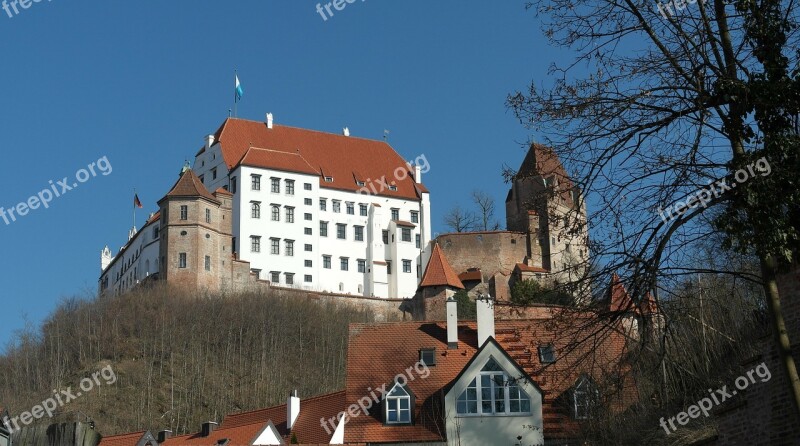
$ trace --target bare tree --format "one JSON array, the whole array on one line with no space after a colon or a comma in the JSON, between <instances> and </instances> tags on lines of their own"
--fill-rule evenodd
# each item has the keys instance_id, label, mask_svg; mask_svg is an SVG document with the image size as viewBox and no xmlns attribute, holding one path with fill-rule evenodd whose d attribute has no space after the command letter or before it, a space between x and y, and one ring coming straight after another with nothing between
<instances>
[{"instance_id":1,"label":"bare tree","mask_svg":"<svg viewBox=\"0 0 800 446\"><path fill-rule=\"evenodd\" d=\"M731 275L762 285L776 340L776 347L793 394L793 401L800 419L800 383L781 309L776 280L780 266L794 261L800 242L800 193L794 185L800 173L800 142L791 120L800 113L798 42L798 3L791 0L713 0L677 5L637 0L613 0L594 2L563 0L538 0L528 3L544 20L544 32L553 44L574 52L576 58L564 67L552 66L552 85L532 84L527 92L510 94L508 104L524 124L543 133L545 141L576 174L577 186L598 200L590 219L595 234L591 254L608 262L596 272L607 276L616 270L625 275L635 301L651 293L661 304L675 294L685 276L698 272ZM698 262L698 243L722 233L721 247L752 256L761 270L754 273L721 266L717 269Z\"/></svg>"},{"instance_id":2,"label":"bare tree","mask_svg":"<svg viewBox=\"0 0 800 446\"><path fill-rule=\"evenodd\" d=\"M452 208L443 216L443 224L454 232L466 232L474 230L478 222L478 217L472 212L464 210L458 204Z\"/></svg>"},{"instance_id":3,"label":"bare tree","mask_svg":"<svg viewBox=\"0 0 800 446\"><path fill-rule=\"evenodd\" d=\"M480 229L484 231L494 230L498 230L500 226L499 222L493 218L494 216L496 207L494 199L483 191L478 190L474 190L471 196L474 203L478 209L478 213L477 217Z\"/></svg>"}]
</instances>

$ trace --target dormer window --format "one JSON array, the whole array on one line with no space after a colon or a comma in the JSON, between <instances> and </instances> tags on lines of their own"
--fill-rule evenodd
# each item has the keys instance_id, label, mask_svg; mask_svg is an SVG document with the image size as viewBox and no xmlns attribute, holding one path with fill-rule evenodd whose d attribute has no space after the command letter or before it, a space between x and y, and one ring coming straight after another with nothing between
<instances>
[{"instance_id":1,"label":"dormer window","mask_svg":"<svg viewBox=\"0 0 800 446\"><path fill-rule=\"evenodd\" d=\"M397 191L398 189L399 188L395 185L390 185L389 188L390 191Z\"/></svg>"},{"instance_id":2,"label":"dormer window","mask_svg":"<svg viewBox=\"0 0 800 446\"><path fill-rule=\"evenodd\" d=\"M398 382L394 386L385 399L385 416L386 424L411 424L411 402L412 398L410 393L407 388Z\"/></svg>"},{"instance_id":3,"label":"dormer window","mask_svg":"<svg viewBox=\"0 0 800 446\"><path fill-rule=\"evenodd\" d=\"M363 181L356 181L357 186L362 187L363 187L367 184Z\"/></svg>"},{"instance_id":4,"label":"dormer window","mask_svg":"<svg viewBox=\"0 0 800 446\"><path fill-rule=\"evenodd\" d=\"M328 183L332 183L333 181L333 177L327 176L325 176L324 179L325 182Z\"/></svg>"},{"instance_id":5,"label":"dormer window","mask_svg":"<svg viewBox=\"0 0 800 446\"><path fill-rule=\"evenodd\" d=\"M589 419L592 413L592 409L596 406L599 398L599 392L591 379L586 376L582 376L575 385L572 392L573 400L573 415L575 419L582 420Z\"/></svg>"},{"instance_id":6,"label":"dormer window","mask_svg":"<svg viewBox=\"0 0 800 446\"><path fill-rule=\"evenodd\" d=\"M435 352L436 352L435 348L426 348L419 350L419 360L421 364L428 366L433 366L436 364L435 359L436 359Z\"/></svg>"},{"instance_id":7,"label":"dormer window","mask_svg":"<svg viewBox=\"0 0 800 446\"><path fill-rule=\"evenodd\" d=\"M553 345L550 344L539 346L538 350L541 364L550 364L555 362L556 358L555 351Z\"/></svg>"},{"instance_id":8,"label":"dormer window","mask_svg":"<svg viewBox=\"0 0 800 446\"><path fill-rule=\"evenodd\" d=\"M458 396L456 405L458 415L523 415L531 413L531 399L519 386L516 380L510 377L494 359L490 358L481 370L478 376L472 380L465 390Z\"/></svg>"}]
</instances>

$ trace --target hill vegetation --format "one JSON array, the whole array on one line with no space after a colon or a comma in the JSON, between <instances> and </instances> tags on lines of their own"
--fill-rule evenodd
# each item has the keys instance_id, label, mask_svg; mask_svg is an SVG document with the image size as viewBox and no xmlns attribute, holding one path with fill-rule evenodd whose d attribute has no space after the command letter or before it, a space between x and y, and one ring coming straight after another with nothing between
<instances>
[{"instance_id":1,"label":"hill vegetation","mask_svg":"<svg viewBox=\"0 0 800 446\"><path fill-rule=\"evenodd\" d=\"M225 414L282 404L292 389L297 389L302 398L343 388L349 322L373 322L373 312L337 303L271 294L248 294L217 296L196 296L163 287L155 287L112 298L68 299L61 303L40 328L19 332L0 360L0 404L18 415L69 386L76 392L82 379L110 366L117 378L113 384L102 383L59 409L54 419L42 419L41 423L94 420L98 430L105 435L147 429L170 429L177 434L197 431L203 421L220 421Z\"/></svg>"}]
</instances>

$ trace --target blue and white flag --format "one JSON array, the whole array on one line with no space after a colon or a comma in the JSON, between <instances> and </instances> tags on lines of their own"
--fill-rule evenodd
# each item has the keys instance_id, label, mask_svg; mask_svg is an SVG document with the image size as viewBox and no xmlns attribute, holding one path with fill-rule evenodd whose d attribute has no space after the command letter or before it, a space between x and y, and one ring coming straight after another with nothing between
<instances>
[{"instance_id":1,"label":"blue and white flag","mask_svg":"<svg viewBox=\"0 0 800 446\"><path fill-rule=\"evenodd\" d=\"M235 96L236 102L240 101L243 95L243 90L237 75L235 75Z\"/></svg>"}]
</instances>

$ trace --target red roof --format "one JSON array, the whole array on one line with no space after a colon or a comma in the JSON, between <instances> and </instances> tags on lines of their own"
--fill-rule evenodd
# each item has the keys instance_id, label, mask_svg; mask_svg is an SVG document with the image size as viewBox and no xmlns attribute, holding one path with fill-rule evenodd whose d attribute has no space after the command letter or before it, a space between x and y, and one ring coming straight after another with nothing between
<instances>
[{"instance_id":1,"label":"red roof","mask_svg":"<svg viewBox=\"0 0 800 446\"><path fill-rule=\"evenodd\" d=\"M444 441L444 422L439 411L430 408L441 407L443 395L478 350L476 322L459 322L459 349L447 349L446 322L402 322L381 324L351 324L348 352L346 405L351 405L368 394L371 389L379 389L385 384L390 387L398 373L406 374L410 391L415 395L414 424L409 426L384 425L379 410L348 419L345 431L345 442L362 442L366 443ZM578 313L561 307L546 317L534 319L495 321L495 337L499 344L543 391L544 438L569 438L577 427L563 399L582 375L589 375L597 384L612 382L629 371L624 361L627 346L624 334L609 326L594 313ZM405 369L417 363L419 349L436 348L436 365L430 367L427 378L413 370L410 377ZM613 407L619 411L636 400L636 393L630 380L624 379L624 390ZM538 354L538 346L553 345L558 360L551 364L541 364Z\"/></svg>"},{"instance_id":2,"label":"red roof","mask_svg":"<svg viewBox=\"0 0 800 446\"><path fill-rule=\"evenodd\" d=\"M394 221L397 226L409 227L414 228L416 227L416 224L412 223L408 221L400 220L396 220Z\"/></svg>"},{"instance_id":3,"label":"red roof","mask_svg":"<svg viewBox=\"0 0 800 446\"><path fill-rule=\"evenodd\" d=\"M552 148L539 144L532 144L515 177L516 178L528 178L541 176L545 179L554 178L558 183L557 190L561 196L569 206L573 206L573 198L572 193L574 185L559 159L557 155Z\"/></svg>"},{"instance_id":4,"label":"red roof","mask_svg":"<svg viewBox=\"0 0 800 446\"><path fill-rule=\"evenodd\" d=\"M241 160L237 165L241 165L255 167L262 167L267 166L277 170L315 175L319 175L319 171L315 170L298 152L289 152L256 148L249 148Z\"/></svg>"},{"instance_id":5,"label":"red roof","mask_svg":"<svg viewBox=\"0 0 800 446\"><path fill-rule=\"evenodd\" d=\"M462 282L467 281L482 281L482 274L480 269L475 269L477 270L472 270L464 272L458 275L458 277Z\"/></svg>"},{"instance_id":6,"label":"red roof","mask_svg":"<svg viewBox=\"0 0 800 446\"><path fill-rule=\"evenodd\" d=\"M451 266L447 261L438 244L434 244L433 250L431 256L420 283L418 287L437 286L449 286L460 289L464 289L465 287Z\"/></svg>"},{"instance_id":7,"label":"red roof","mask_svg":"<svg viewBox=\"0 0 800 446\"><path fill-rule=\"evenodd\" d=\"M301 444L329 444L332 437L333 431L328 434L319 422L321 418L327 419L337 416L339 412L345 410L344 401L345 391L322 395L300 401L300 412L291 432L287 429L287 409L286 404L258 410L229 415L225 417L221 425L207 437L203 437L199 434L194 434L175 437L169 439L160 446L216 446L218 441L224 439L229 439L228 446L250 446L257 437L271 421L283 439L288 444L293 432Z\"/></svg>"},{"instance_id":8,"label":"red roof","mask_svg":"<svg viewBox=\"0 0 800 446\"><path fill-rule=\"evenodd\" d=\"M550 271L546 269L539 267L530 266L523 263L517 263L516 266L520 271L528 272L543 273L550 273Z\"/></svg>"},{"instance_id":9,"label":"red roof","mask_svg":"<svg viewBox=\"0 0 800 446\"><path fill-rule=\"evenodd\" d=\"M139 432L123 434L114 436L103 437L98 445L99 446L136 446L137 444L142 438L145 435L146 431L139 431Z\"/></svg>"},{"instance_id":10,"label":"red roof","mask_svg":"<svg viewBox=\"0 0 800 446\"><path fill-rule=\"evenodd\" d=\"M202 197L217 203L219 201L208 191L195 173L190 169L186 169L172 188L166 195L165 198L170 197Z\"/></svg>"},{"instance_id":11,"label":"red roof","mask_svg":"<svg viewBox=\"0 0 800 446\"><path fill-rule=\"evenodd\" d=\"M386 142L278 125L268 128L266 123L235 118L228 118L216 133L215 140L219 142L224 160L230 171L239 164L251 148L265 149L272 152L252 155L246 160L249 165L280 170L297 171L320 175L320 187L345 190L356 192L363 188L356 183L357 178L367 183L366 187L374 186L378 195L418 200L422 192L428 192L423 185L415 183L412 170L404 159ZM393 191L382 185L382 181L397 186L397 190ZM333 182L324 182L324 176L333 177ZM293 156L278 156L275 152L282 152Z\"/></svg>"}]
</instances>

